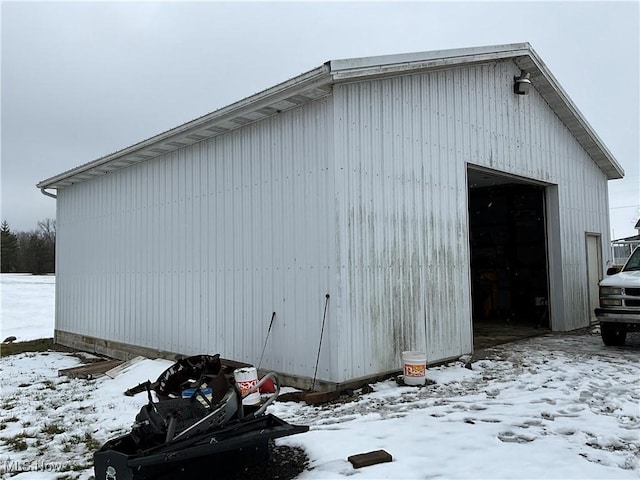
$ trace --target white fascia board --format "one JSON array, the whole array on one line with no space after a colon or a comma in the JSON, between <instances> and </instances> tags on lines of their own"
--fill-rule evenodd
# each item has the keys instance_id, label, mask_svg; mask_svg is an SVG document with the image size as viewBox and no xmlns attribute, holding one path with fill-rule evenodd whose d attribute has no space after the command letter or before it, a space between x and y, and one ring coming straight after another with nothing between
<instances>
[{"instance_id":1,"label":"white fascia board","mask_svg":"<svg viewBox=\"0 0 640 480\"><path fill-rule=\"evenodd\" d=\"M346 80L357 77L361 78L375 76L394 75L413 72L418 70L467 64L480 63L498 60L526 54L531 51L531 46L527 43L515 44L436 51L371 57L355 59L334 60L329 62L331 73L335 80Z\"/></svg>"},{"instance_id":2,"label":"white fascia board","mask_svg":"<svg viewBox=\"0 0 640 480\"><path fill-rule=\"evenodd\" d=\"M167 145L179 137L181 142L190 145L203 140L187 139L188 134L232 119L282 101L288 97L301 93L309 89L322 89L331 84L329 65L325 64L317 68L251 96L155 136L123 149L67 171L38 183L36 188L58 188L53 185L62 186L63 181L79 174L103 165L112 164L128 156L157 145L163 144ZM178 149L182 147L176 147L167 151ZM215 136L213 129L211 136Z\"/></svg>"},{"instance_id":3,"label":"white fascia board","mask_svg":"<svg viewBox=\"0 0 640 480\"><path fill-rule=\"evenodd\" d=\"M412 63L442 59L452 59L461 57L465 58L478 55L497 54L501 54L505 52L511 52L511 56L514 51L523 50L531 50L530 43L519 43L517 44L510 44L490 46L419 52L395 55L387 55L350 59L334 60L330 61L331 71L336 72L342 70L347 70L382 66L395 64Z\"/></svg>"},{"instance_id":4,"label":"white fascia board","mask_svg":"<svg viewBox=\"0 0 640 480\"><path fill-rule=\"evenodd\" d=\"M537 82L544 81L550 89L551 94L543 95L550 106L591 156L605 174L609 180L623 178L624 170L568 95L557 80L534 50L530 49L526 57L514 61L523 70L529 71L532 75L532 81L535 89ZM578 126L579 131L569 125L569 119L574 120Z\"/></svg>"}]
</instances>

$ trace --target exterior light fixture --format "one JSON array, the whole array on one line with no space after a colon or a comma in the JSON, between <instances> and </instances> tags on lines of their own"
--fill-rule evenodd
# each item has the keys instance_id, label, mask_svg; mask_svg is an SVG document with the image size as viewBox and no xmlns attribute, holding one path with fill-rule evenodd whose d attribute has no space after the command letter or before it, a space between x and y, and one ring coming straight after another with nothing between
<instances>
[{"instance_id":1,"label":"exterior light fixture","mask_svg":"<svg viewBox=\"0 0 640 480\"><path fill-rule=\"evenodd\" d=\"M520 77L514 77L514 93L518 95L527 95L529 92L531 84L530 77L530 73L522 71Z\"/></svg>"}]
</instances>

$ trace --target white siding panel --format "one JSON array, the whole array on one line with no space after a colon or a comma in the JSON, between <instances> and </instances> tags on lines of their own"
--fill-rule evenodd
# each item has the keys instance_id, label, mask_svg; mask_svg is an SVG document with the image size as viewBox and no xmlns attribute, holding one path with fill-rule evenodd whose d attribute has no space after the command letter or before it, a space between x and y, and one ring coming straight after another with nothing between
<instances>
[{"instance_id":1,"label":"white siding panel","mask_svg":"<svg viewBox=\"0 0 640 480\"><path fill-rule=\"evenodd\" d=\"M553 322L563 330L588 325L584 232L600 232L607 243L606 178L536 91L522 97L512 93L513 77L521 72L509 61L421 74L335 86L337 234L339 279L339 335L335 338L342 377L353 378L398 368L402 349L425 349L430 362L471 352L471 330L466 168L469 163L549 184L559 184L561 243L549 247L561 250L562 285L565 317Z\"/></svg>"},{"instance_id":2,"label":"white siding panel","mask_svg":"<svg viewBox=\"0 0 640 480\"><path fill-rule=\"evenodd\" d=\"M57 330L185 354L216 353L241 361L258 363L273 311L277 312L262 366L306 377L313 375L326 293L331 293L333 198L326 185L329 176L328 117L329 102L327 98L222 136L59 191L59 236ZM325 342L318 379L329 379L330 343Z\"/></svg>"},{"instance_id":3,"label":"white siding panel","mask_svg":"<svg viewBox=\"0 0 640 480\"><path fill-rule=\"evenodd\" d=\"M430 362L471 351L471 339L465 314L469 311L468 266L468 243L465 237L466 211L460 207L466 199L466 175L464 162L457 162L457 138L463 134L457 131L452 88L449 87L451 72L441 72L430 76L402 77L381 81L346 85L334 90L336 110L336 195L338 199L338 222L342 229L338 238L340 310L338 315L341 327L336 349L346 378L355 378L399 368L401 351L412 349L427 351Z\"/></svg>"}]
</instances>

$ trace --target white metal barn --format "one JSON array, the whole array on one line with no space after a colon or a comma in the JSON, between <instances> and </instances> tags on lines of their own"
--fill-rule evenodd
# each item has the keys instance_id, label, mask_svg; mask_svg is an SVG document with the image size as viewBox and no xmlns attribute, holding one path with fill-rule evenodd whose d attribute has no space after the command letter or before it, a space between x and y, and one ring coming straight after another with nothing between
<instances>
[{"instance_id":1,"label":"white metal barn","mask_svg":"<svg viewBox=\"0 0 640 480\"><path fill-rule=\"evenodd\" d=\"M43 193L57 196L57 243L56 342L117 356L219 353L225 358L257 365L266 346L260 365L304 386L315 376L321 388L334 388L401 369L402 350L425 350L429 364L472 352L475 325L495 320L533 325L564 331L589 325L597 290L609 243L607 180L621 178L624 172L529 44L519 44L331 61L315 69L193 121L39 183Z\"/></svg>"}]
</instances>

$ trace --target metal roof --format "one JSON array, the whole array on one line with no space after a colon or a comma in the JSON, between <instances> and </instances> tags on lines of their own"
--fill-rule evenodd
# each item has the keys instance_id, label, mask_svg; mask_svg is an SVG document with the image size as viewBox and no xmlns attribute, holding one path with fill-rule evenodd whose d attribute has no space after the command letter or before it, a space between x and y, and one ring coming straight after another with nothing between
<instances>
[{"instance_id":1,"label":"metal roof","mask_svg":"<svg viewBox=\"0 0 640 480\"><path fill-rule=\"evenodd\" d=\"M545 100L609 179L623 178L624 171L533 49L529 43L514 44L370 57L329 61L323 65L263 91L196 119L133 145L37 183L39 189L59 189L103 175L115 170L133 165L216 136L330 94L333 85L341 83L418 73L440 69L510 59L521 69L530 73L532 85Z\"/></svg>"}]
</instances>

